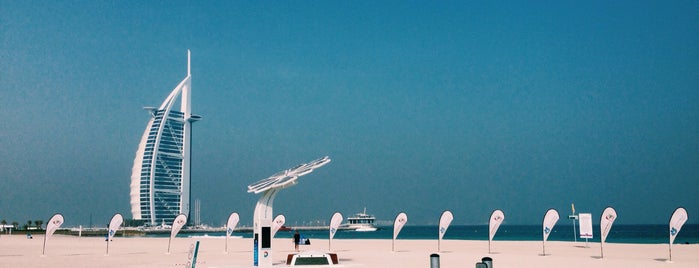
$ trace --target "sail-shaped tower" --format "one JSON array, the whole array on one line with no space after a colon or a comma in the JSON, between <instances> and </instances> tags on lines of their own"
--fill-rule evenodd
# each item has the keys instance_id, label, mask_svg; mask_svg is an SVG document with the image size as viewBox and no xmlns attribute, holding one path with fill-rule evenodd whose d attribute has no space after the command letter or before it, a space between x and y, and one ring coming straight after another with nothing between
<instances>
[{"instance_id":1,"label":"sail-shaped tower","mask_svg":"<svg viewBox=\"0 0 699 268\"><path fill-rule=\"evenodd\" d=\"M130 199L132 215L134 220L142 220L151 225L155 225L163 223L171 223L178 214L189 215L190 210L191 160L191 141L192 135L191 126L194 121L200 120L201 116L191 115L191 85L190 54L188 50L187 76L176 86L165 100L158 108L152 107L145 107L151 115L137 150L132 170L130 189ZM176 109L175 104L179 101L180 109Z\"/></svg>"}]
</instances>

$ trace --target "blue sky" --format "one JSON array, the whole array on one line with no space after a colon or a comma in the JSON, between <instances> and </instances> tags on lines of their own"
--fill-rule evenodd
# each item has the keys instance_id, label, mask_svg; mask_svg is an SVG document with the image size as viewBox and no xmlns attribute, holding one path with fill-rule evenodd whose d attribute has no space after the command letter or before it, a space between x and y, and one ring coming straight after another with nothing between
<instances>
[{"instance_id":1,"label":"blue sky","mask_svg":"<svg viewBox=\"0 0 699 268\"><path fill-rule=\"evenodd\" d=\"M186 50L192 50L193 112L205 118L193 126L193 199L201 199L203 222L220 226L232 211L240 212L242 224L250 224L257 196L246 192L246 186L284 169L327 155L334 161L300 180L298 185L281 192L275 201L275 214L284 213L290 225L329 219L335 210L347 215L366 209L385 221L405 210L411 224L435 224L443 210L452 210L455 224L485 224L492 209L503 209L509 224L539 224L548 207L567 215L573 202L578 212L592 212L596 222L605 206L615 206L621 223L666 223L675 207L685 206L691 216L699 207L699 6L695 1L597 1L581 3L538 2L504 2L320 1L186 2L96 1L0 1L0 112L4 115L0 130L0 217L9 221L46 220L54 213L63 212L68 226L106 223L115 211L130 217L129 193L130 173L138 143L149 117L143 106L158 106L186 74Z\"/></svg>"}]
</instances>

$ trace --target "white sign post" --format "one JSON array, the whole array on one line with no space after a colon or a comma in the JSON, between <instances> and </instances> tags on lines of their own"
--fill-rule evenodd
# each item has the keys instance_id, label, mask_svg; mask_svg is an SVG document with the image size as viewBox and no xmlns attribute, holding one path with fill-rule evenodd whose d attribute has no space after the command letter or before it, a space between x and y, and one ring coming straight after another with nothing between
<instances>
[{"instance_id":1,"label":"white sign post","mask_svg":"<svg viewBox=\"0 0 699 268\"><path fill-rule=\"evenodd\" d=\"M592 213L579 213L579 218L580 238L584 238L585 240L585 247L589 247L588 243L588 239L592 239L593 237L592 217Z\"/></svg>"}]
</instances>

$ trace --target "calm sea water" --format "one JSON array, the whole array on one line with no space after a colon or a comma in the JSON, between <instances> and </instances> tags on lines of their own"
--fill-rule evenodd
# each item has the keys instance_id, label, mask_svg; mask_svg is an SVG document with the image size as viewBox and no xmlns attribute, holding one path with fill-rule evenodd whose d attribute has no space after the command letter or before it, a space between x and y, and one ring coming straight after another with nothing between
<instances>
[{"instance_id":1,"label":"calm sea water","mask_svg":"<svg viewBox=\"0 0 699 268\"><path fill-rule=\"evenodd\" d=\"M626 225L620 224L613 226L606 240L607 243L640 243L649 244L669 242L669 227L665 225ZM542 241L542 227L535 225L505 225L500 226L493 240L510 241ZM450 226L443 239L464 240L488 240L488 225L479 226ZM373 232L338 231L334 238L339 239L392 239L393 233L393 226L385 226L378 230ZM404 226L397 239L438 239L438 226ZM699 243L699 224L685 224L675 240L675 244L684 243L694 244ZM573 225L556 225L549 237L548 241L574 241ZM312 240L313 238L328 239L328 230L322 231L300 231L301 235ZM294 232L288 231L281 231L276 234L275 238L292 238ZM593 226L593 238L587 241L594 242L599 242L599 226ZM252 233L235 233L234 236L252 237ZM226 234L222 233L208 233L209 236L222 236ZM184 237L203 234L179 234ZM578 237L577 241L586 241Z\"/></svg>"}]
</instances>

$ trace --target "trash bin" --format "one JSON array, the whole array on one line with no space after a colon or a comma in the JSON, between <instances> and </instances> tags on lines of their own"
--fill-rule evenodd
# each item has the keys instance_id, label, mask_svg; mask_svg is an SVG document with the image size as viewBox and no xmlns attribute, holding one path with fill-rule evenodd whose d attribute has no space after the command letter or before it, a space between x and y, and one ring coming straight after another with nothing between
<instances>
[{"instance_id":1,"label":"trash bin","mask_svg":"<svg viewBox=\"0 0 699 268\"><path fill-rule=\"evenodd\" d=\"M483 257L481 261L487 265L487 268L493 268L492 258L488 257Z\"/></svg>"},{"instance_id":2,"label":"trash bin","mask_svg":"<svg viewBox=\"0 0 699 268\"><path fill-rule=\"evenodd\" d=\"M440 258L439 254L431 254L430 257L430 268L439 268L440 266Z\"/></svg>"}]
</instances>

